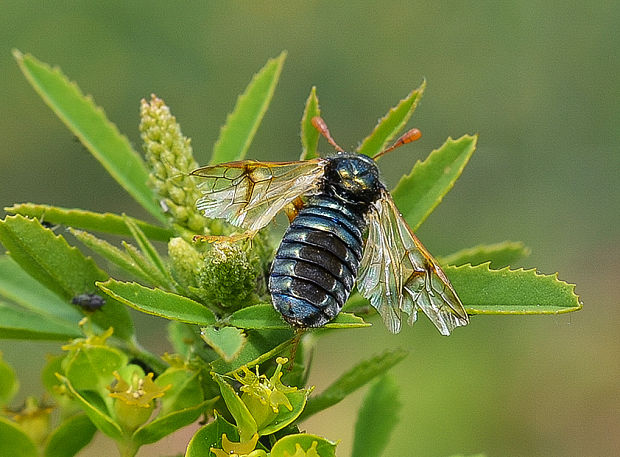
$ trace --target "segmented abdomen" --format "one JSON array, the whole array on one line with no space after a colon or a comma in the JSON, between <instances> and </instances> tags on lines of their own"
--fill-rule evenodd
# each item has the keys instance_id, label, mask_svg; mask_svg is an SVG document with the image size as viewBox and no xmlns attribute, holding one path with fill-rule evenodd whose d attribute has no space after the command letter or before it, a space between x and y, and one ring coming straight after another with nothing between
<instances>
[{"instance_id":1,"label":"segmented abdomen","mask_svg":"<svg viewBox=\"0 0 620 457\"><path fill-rule=\"evenodd\" d=\"M354 283L362 256L363 241L362 234L365 227L364 217L351 211L341 202L326 195L321 194L311 198L293 221L286 232L274 259L269 280L269 287L274 306L290 324L301 327L317 327L322 326L331 320L339 313L349 296Z\"/></svg>"}]
</instances>

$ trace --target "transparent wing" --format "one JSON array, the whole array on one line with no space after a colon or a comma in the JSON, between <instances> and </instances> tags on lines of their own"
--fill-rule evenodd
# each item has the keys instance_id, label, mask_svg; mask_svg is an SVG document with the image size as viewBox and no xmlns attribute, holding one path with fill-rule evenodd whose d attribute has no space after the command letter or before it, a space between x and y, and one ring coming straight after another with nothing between
<instances>
[{"instance_id":1,"label":"transparent wing","mask_svg":"<svg viewBox=\"0 0 620 457\"><path fill-rule=\"evenodd\" d=\"M368 216L368 233L357 281L358 290L367 298L382 317L389 330L394 333L400 332L402 311L409 315L408 324L413 324L417 317L417 311L421 310L433 323L443 335L449 335L454 328L468 324L468 316L461 302L441 268L412 232L395 205L389 193L384 190L380 199L372 206Z\"/></svg>"},{"instance_id":2,"label":"transparent wing","mask_svg":"<svg viewBox=\"0 0 620 457\"><path fill-rule=\"evenodd\" d=\"M315 190L319 179L323 176L325 159L318 159L294 162L261 162L248 160L232 162L200 168L190 173L203 179L198 186L203 195L195 204L205 217L225 219L232 224L250 231L256 231L268 224L280 210L297 197Z\"/></svg>"}]
</instances>

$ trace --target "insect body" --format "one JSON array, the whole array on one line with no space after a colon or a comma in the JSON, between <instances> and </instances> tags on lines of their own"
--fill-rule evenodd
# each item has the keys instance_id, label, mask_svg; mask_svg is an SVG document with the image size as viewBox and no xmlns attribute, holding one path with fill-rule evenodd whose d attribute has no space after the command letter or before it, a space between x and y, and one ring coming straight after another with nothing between
<instances>
[{"instance_id":1,"label":"insect body","mask_svg":"<svg viewBox=\"0 0 620 457\"><path fill-rule=\"evenodd\" d=\"M454 327L468 324L468 316L449 281L437 263L414 235L398 211L389 193L379 178L379 173L373 159L363 155L345 152L334 142L322 120L314 117L313 124L339 152L337 156L296 162L271 162L239 161L201 168L191 173L205 180L199 185L203 193L196 206L206 217L221 218L252 233L267 225L276 214L303 196L307 201L293 219L283 238L272 265L269 281L269 288L274 306L291 325L299 327L320 327L335 318L347 300L356 281L358 290L380 314L389 330L396 333L401 329L401 313L407 314L410 325L416 320L418 309L428 316L442 334L448 335ZM419 136L419 131L410 131L389 148L376 155L375 159L386 152Z\"/></svg>"}]
</instances>

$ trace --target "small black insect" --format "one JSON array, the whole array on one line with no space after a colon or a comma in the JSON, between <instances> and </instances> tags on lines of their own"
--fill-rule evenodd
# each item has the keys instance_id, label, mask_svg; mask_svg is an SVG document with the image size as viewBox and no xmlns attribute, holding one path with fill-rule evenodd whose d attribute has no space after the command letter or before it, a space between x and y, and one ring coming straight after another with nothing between
<instances>
[{"instance_id":1,"label":"small black insect","mask_svg":"<svg viewBox=\"0 0 620 457\"><path fill-rule=\"evenodd\" d=\"M103 307L106 302L104 298L99 295L90 293L85 293L75 296L72 300L72 304L77 305L87 311L93 312Z\"/></svg>"},{"instance_id":2,"label":"small black insect","mask_svg":"<svg viewBox=\"0 0 620 457\"><path fill-rule=\"evenodd\" d=\"M388 329L395 333L400 332L402 312L407 313L410 325L416 320L418 309L427 315L443 335L448 335L454 327L468 324L468 316L444 272L412 232L395 205L389 192L381 181L375 159L401 145L418 139L421 135L417 129L410 130L391 146L373 157L346 152L334 142L322 118L314 117L311 122L338 152L336 156L296 162L261 162L249 160L225 163L195 170L191 174L205 179L198 185L204 195L197 201L197 208L207 217L224 219L246 230L244 234L228 238L232 240L251 236L271 221L280 210L286 209L291 223L283 238L272 265L269 283L273 304L287 322L296 327L320 327L332 320L341 310L357 280L357 289L381 315Z\"/></svg>"}]
</instances>

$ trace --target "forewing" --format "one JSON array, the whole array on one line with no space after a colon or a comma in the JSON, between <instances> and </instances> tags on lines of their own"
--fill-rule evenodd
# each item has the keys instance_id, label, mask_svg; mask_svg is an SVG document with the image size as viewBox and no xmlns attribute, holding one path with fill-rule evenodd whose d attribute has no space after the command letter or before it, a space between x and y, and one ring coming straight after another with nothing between
<instances>
[{"instance_id":1,"label":"forewing","mask_svg":"<svg viewBox=\"0 0 620 457\"><path fill-rule=\"evenodd\" d=\"M408 225L398 211L389 193L384 190L379 200L372 206L368 216L368 234L357 282L358 290L367 298L382 317L389 330L395 333L400 331L402 311L409 315L408 321L410 325L416 320L419 309L430 319L443 335L449 335L453 328L468 324L468 315L445 274L437 263L412 232Z\"/></svg>"},{"instance_id":2,"label":"forewing","mask_svg":"<svg viewBox=\"0 0 620 457\"><path fill-rule=\"evenodd\" d=\"M203 195L195 204L205 217L225 219L232 224L250 231L256 231L268 224L280 210L297 197L315 191L319 179L323 176L325 159L291 162L261 162L248 160L225 163L201 168L190 173L203 179L197 186Z\"/></svg>"}]
</instances>

